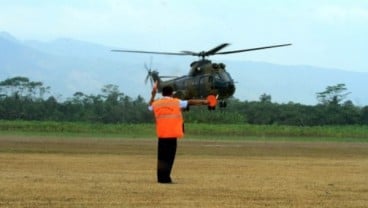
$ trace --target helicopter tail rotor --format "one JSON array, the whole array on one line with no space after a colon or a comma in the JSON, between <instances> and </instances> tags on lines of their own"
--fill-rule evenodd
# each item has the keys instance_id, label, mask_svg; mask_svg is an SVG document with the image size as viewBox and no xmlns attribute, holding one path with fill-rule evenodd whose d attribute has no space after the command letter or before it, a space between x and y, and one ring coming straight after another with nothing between
<instances>
[{"instance_id":1,"label":"helicopter tail rotor","mask_svg":"<svg viewBox=\"0 0 368 208\"><path fill-rule=\"evenodd\" d=\"M152 70L152 68L147 66L145 63L144 66L147 72L147 74L145 78L145 83L146 85L149 79L150 83L151 87L152 87L154 83L158 82L158 84L161 80L161 77L160 77L158 72L156 70Z\"/></svg>"},{"instance_id":2,"label":"helicopter tail rotor","mask_svg":"<svg viewBox=\"0 0 368 208\"><path fill-rule=\"evenodd\" d=\"M149 79L150 81L151 87L153 85L153 81L151 76L152 72L152 71L146 64L145 62L144 66L147 72L147 74L145 78L145 83L146 85Z\"/></svg>"}]
</instances>

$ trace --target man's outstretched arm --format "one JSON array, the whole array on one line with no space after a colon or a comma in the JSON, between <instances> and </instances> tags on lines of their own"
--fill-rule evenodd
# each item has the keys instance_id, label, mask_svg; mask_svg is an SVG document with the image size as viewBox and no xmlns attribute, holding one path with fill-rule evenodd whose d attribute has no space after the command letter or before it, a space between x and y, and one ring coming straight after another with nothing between
<instances>
[{"instance_id":1,"label":"man's outstretched arm","mask_svg":"<svg viewBox=\"0 0 368 208\"><path fill-rule=\"evenodd\" d=\"M208 105L208 101L203 99L192 99L188 100L188 105Z\"/></svg>"}]
</instances>

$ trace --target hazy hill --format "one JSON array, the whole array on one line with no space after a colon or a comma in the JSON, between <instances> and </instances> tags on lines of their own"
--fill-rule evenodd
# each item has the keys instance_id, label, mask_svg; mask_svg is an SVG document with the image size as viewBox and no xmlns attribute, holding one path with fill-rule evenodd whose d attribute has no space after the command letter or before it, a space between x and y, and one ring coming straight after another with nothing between
<instances>
[{"instance_id":1,"label":"hazy hill","mask_svg":"<svg viewBox=\"0 0 368 208\"><path fill-rule=\"evenodd\" d=\"M368 73L351 72L342 70L321 68L309 66L293 66L277 65L265 63L249 62L244 63L240 62L236 63L230 62L228 66L235 69L243 67L244 70L233 70L233 76L238 82L238 91L237 95L246 97L251 100L257 100L262 93L270 94L275 102L287 102L289 101L307 104L317 104L316 93L324 91L327 86L335 85L339 83L345 83L348 89L351 93L348 97L354 104L361 105L368 105L368 94L365 89L368 78ZM242 77L240 79L236 77Z\"/></svg>"},{"instance_id":2,"label":"hazy hill","mask_svg":"<svg viewBox=\"0 0 368 208\"><path fill-rule=\"evenodd\" d=\"M188 72L190 62L197 58L191 57L181 57L139 54L117 53L110 52L111 49L120 48L106 46L70 39L59 39L51 42L31 41L21 41L2 31L0 35L0 80L16 76L25 76L34 81L42 81L46 86L50 86L52 94L64 99L72 96L75 92L79 91L89 94L98 94L103 86L107 84L116 84L122 92L134 98L139 95L148 99L150 91L149 86L144 84L146 73L144 67L145 63L160 71L161 75L182 75ZM368 73L351 72L334 69L328 69L309 66L295 66L279 65L268 63L244 61L223 61L233 78L237 83L237 90L234 96L241 100L258 100L260 95L264 93L271 95L274 102L285 103L289 101L306 104L316 104L316 92L321 92L329 85L333 85L344 82L351 93L348 98L358 105L368 105L368 97L364 87L368 77ZM216 56L211 59L217 62L221 61L221 57Z\"/></svg>"}]
</instances>

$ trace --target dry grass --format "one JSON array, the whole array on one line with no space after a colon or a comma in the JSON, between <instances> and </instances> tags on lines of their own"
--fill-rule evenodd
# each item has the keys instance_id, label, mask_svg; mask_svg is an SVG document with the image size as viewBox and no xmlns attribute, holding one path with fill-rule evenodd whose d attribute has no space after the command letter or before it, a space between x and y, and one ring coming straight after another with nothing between
<instances>
[{"instance_id":1,"label":"dry grass","mask_svg":"<svg viewBox=\"0 0 368 208\"><path fill-rule=\"evenodd\" d=\"M172 175L177 184L165 185L156 183L155 174L156 157L155 159L156 144L154 140L95 140L47 139L8 137L0 137L0 207L212 207L345 207L368 207L368 144L340 143L242 142L203 142L184 140L179 142L178 153Z\"/></svg>"}]
</instances>

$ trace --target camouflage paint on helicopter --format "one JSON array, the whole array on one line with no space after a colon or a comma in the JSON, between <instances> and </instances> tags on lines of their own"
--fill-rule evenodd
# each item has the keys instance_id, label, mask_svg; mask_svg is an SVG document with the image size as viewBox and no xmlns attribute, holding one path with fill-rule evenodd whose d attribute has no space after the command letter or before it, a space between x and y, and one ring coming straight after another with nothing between
<instances>
[{"instance_id":1,"label":"camouflage paint on helicopter","mask_svg":"<svg viewBox=\"0 0 368 208\"><path fill-rule=\"evenodd\" d=\"M233 80L230 75L226 70L225 64L221 63L213 63L204 57L215 55L221 55L235 53L279 47L289 46L290 44L275 45L255 48L237 50L221 52L219 51L230 44L224 43L210 50L201 52L183 51L178 53L166 52L143 51L131 50L111 50L114 52L146 53L165 55L188 55L201 57L200 60L192 62L190 66L191 68L188 74L180 77L164 76L159 76L159 72L147 68L148 73L146 78L146 82L149 78L152 83L157 82L159 92L161 92L162 88L168 85L172 86L175 92L175 96L182 99L202 99L212 95L216 96L219 101L220 107L226 107L226 99L232 96L235 92L235 85ZM172 78L168 80L162 80L162 78Z\"/></svg>"}]
</instances>

